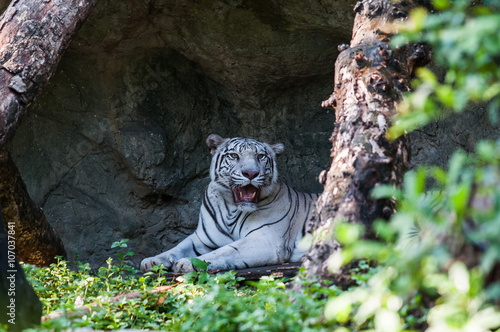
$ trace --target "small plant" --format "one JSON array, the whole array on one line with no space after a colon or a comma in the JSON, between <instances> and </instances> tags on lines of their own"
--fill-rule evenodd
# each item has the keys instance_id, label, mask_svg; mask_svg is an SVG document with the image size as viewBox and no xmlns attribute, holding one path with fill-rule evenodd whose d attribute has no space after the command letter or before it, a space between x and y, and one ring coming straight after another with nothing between
<instances>
[{"instance_id":1,"label":"small plant","mask_svg":"<svg viewBox=\"0 0 500 332\"><path fill-rule=\"evenodd\" d=\"M203 261L197 258L188 258L191 262L196 270L201 271L200 273L196 272L191 272L184 275L183 278L185 281L193 283L197 281L198 281L199 285L207 282L209 276L207 272L208 267L210 263L208 262Z\"/></svg>"},{"instance_id":2,"label":"small plant","mask_svg":"<svg viewBox=\"0 0 500 332\"><path fill-rule=\"evenodd\" d=\"M120 248L120 252L116 254L117 257L120 264L120 268L122 269L125 267L131 267L125 265L125 262L127 258L132 256L136 253L132 252L125 252L125 250L124 249L128 247L126 243L130 240L128 239L123 239L119 241L117 241L112 243L111 248Z\"/></svg>"}]
</instances>

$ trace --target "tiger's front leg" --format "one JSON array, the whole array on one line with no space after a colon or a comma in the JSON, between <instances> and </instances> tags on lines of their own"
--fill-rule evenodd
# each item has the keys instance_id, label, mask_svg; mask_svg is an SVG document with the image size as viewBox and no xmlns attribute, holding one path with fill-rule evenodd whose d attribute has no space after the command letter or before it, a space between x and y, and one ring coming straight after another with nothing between
<instances>
[{"instance_id":1,"label":"tiger's front leg","mask_svg":"<svg viewBox=\"0 0 500 332\"><path fill-rule=\"evenodd\" d=\"M291 257L286 257L277 253L290 252L281 248L277 244L257 236L244 238L215 250L197 257L199 259L210 263L208 270L224 270L241 269L256 266L279 264L287 261ZM173 266L173 271L178 272L189 272L195 270L191 263L186 257L177 261Z\"/></svg>"}]
</instances>

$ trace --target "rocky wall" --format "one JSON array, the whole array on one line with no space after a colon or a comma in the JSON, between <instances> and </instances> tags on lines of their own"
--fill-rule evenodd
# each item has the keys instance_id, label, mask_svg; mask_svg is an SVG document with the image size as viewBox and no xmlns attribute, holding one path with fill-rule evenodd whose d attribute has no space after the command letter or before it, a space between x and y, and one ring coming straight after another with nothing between
<instances>
[{"instance_id":1,"label":"rocky wall","mask_svg":"<svg viewBox=\"0 0 500 332\"><path fill-rule=\"evenodd\" d=\"M71 260L89 261L93 266L102 265L117 249L109 249L113 241L129 238L129 250L136 252L133 263L171 247L195 229L202 191L209 182L208 173L210 155L205 144L206 137L214 132L227 137L244 136L271 142L284 142L287 150L279 160L281 178L301 190L319 192L321 188L316 179L321 170L329 165L329 140L333 116L332 111L320 108L320 103L332 90L333 66L337 52L337 45L350 39L353 1L101 1L64 56L46 91L30 107L9 148L34 200L44 209L45 215L61 236Z\"/></svg>"}]
</instances>

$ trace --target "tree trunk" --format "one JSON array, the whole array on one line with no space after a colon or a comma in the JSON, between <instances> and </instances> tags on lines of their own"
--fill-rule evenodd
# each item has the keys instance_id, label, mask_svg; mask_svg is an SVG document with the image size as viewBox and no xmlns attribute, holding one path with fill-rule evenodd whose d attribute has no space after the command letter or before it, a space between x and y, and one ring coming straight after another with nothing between
<instances>
[{"instance_id":1,"label":"tree trunk","mask_svg":"<svg viewBox=\"0 0 500 332\"><path fill-rule=\"evenodd\" d=\"M27 280L23 269L19 264L14 254L15 246L12 239L16 237L12 228L9 228L10 225L5 223L2 216L2 207L0 203L0 324L7 325L9 331L19 331L40 324L42 312L42 305L33 289ZM8 230L6 234L4 230L4 224Z\"/></svg>"},{"instance_id":2,"label":"tree trunk","mask_svg":"<svg viewBox=\"0 0 500 332\"><path fill-rule=\"evenodd\" d=\"M14 237L16 242L16 255L18 260L39 266L47 266L56 261L54 256L67 256L63 245L58 235L48 222L42 210L31 199L27 192L26 187L6 147L0 149L0 203L3 208L4 218L9 225L13 225L12 229L15 233Z\"/></svg>"},{"instance_id":3,"label":"tree trunk","mask_svg":"<svg viewBox=\"0 0 500 332\"><path fill-rule=\"evenodd\" d=\"M61 0L45 1L19 0L12 2L2 15L0 22L0 65L0 94L2 98L0 105L0 147L4 146L11 138L27 106L31 103L46 84L55 71L58 63L65 49L98 0Z\"/></svg>"},{"instance_id":4,"label":"tree trunk","mask_svg":"<svg viewBox=\"0 0 500 332\"><path fill-rule=\"evenodd\" d=\"M315 241L303 264L307 269L308 276L318 275L323 279L336 279L333 273L328 270L327 260L333 252L341 248L332 235L333 225L339 220L366 225L367 237L374 237L370 226L376 218L388 218L392 213L394 208L391 202L382 200L377 201L370 198L370 193L373 188L381 184L401 185L404 170L408 166L409 150L406 136L393 141L387 138L387 130L397 112L397 107L403 93L409 90L408 85L414 69L430 62L430 51L425 45L417 44L393 50L389 48L388 43L395 27L390 23L406 19L409 11L414 5L406 1L396 3L385 0L365 0L357 3L354 9L356 13L351 44L339 46L340 53L335 64L335 87L331 97L322 104L326 107L331 106L335 109L336 120L331 138L333 145L331 151L332 162L329 172L324 171L320 176L320 181L324 186L324 191L318 200L316 215L309 228L315 235Z\"/></svg>"},{"instance_id":5,"label":"tree trunk","mask_svg":"<svg viewBox=\"0 0 500 332\"><path fill-rule=\"evenodd\" d=\"M0 200L4 208L5 218L8 223L14 223L16 232L16 251L19 260L38 265L46 265L51 263L56 255L65 255L65 251L59 238L47 221L42 211L31 199L16 167L11 159L7 150L7 144L12 137L27 107L41 91L55 71L62 54L98 0L57 0L47 1L17 0L12 2L2 15L0 22L0 93L2 97L0 103Z\"/></svg>"}]
</instances>

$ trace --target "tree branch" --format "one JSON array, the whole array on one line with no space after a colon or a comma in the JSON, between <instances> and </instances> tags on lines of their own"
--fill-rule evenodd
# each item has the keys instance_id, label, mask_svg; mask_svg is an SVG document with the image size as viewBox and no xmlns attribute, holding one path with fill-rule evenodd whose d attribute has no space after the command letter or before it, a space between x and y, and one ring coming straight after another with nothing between
<instances>
[{"instance_id":1,"label":"tree branch","mask_svg":"<svg viewBox=\"0 0 500 332\"><path fill-rule=\"evenodd\" d=\"M2 97L0 104L0 147L4 146L11 138L26 108L42 90L56 70L58 62L71 40L87 17L91 9L97 4L98 0L64 0L42 1L18 0L12 2L3 14L0 20L0 93Z\"/></svg>"}]
</instances>

